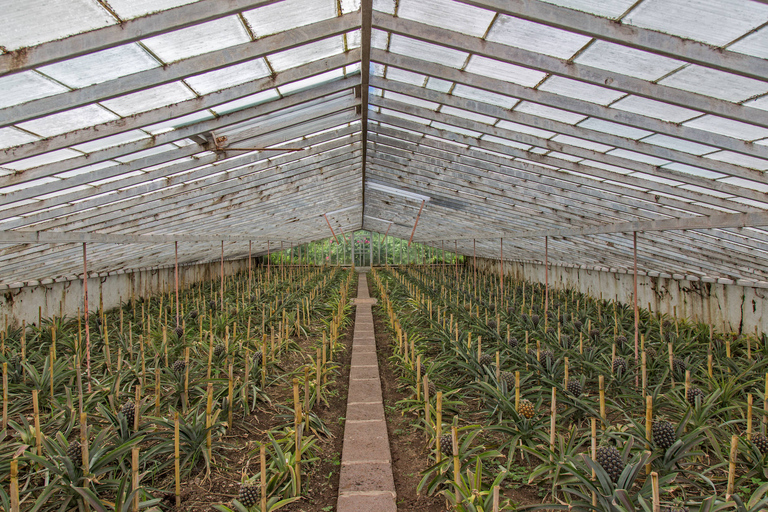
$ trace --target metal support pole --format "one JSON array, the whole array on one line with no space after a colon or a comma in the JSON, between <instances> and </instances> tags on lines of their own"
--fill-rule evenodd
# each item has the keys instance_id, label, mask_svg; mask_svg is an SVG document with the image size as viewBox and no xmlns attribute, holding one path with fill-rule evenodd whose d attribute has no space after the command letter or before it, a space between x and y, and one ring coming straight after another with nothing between
<instances>
[{"instance_id":1,"label":"metal support pole","mask_svg":"<svg viewBox=\"0 0 768 512\"><path fill-rule=\"evenodd\" d=\"M503 254L503 238L500 238L500 292L503 303L504 289L504 277Z\"/></svg>"},{"instance_id":2,"label":"metal support pole","mask_svg":"<svg viewBox=\"0 0 768 512\"><path fill-rule=\"evenodd\" d=\"M88 391L89 395L92 391L91 386L90 344L89 322L88 303L88 289L87 284L88 280L87 273L87 257L86 244L84 241L83 246L83 266L84 270L83 277L84 303L84 317L85 329L86 351L86 363L87 371Z\"/></svg>"},{"instance_id":3,"label":"metal support pole","mask_svg":"<svg viewBox=\"0 0 768 512\"><path fill-rule=\"evenodd\" d=\"M548 236L545 236L545 309L544 311L545 319L548 312L548 297L549 293L548 274Z\"/></svg>"},{"instance_id":4,"label":"metal support pole","mask_svg":"<svg viewBox=\"0 0 768 512\"><path fill-rule=\"evenodd\" d=\"M635 361L638 361L639 353L638 347L639 331L639 322L638 295L637 257L637 233L635 230L633 233L633 284L634 290L633 294L634 310L634 335L635 357ZM637 372L635 378L637 387Z\"/></svg>"},{"instance_id":5,"label":"metal support pole","mask_svg":"<svg viewBox=\"0 0 768 512\"><path fill-rule=\"evenodd\" d=\"M175 283L175 287L176 305L175 303L176 311L176 327L178 328L180 325L179 299L179 289L178 266L178 241L174 242L175 248L175 264L174 271Z\"/></svg>"},{"instance_id":6,"label":"metal support pole","mask_svg":"<svg viewBox=\"0 0 768 512\"><path fill-rule=\"evenodd\" d=\"M220 290L221 310L224 311L224 242L222 239L221 244L221 248L220 271Z\"/></svg>"}]
</instances>

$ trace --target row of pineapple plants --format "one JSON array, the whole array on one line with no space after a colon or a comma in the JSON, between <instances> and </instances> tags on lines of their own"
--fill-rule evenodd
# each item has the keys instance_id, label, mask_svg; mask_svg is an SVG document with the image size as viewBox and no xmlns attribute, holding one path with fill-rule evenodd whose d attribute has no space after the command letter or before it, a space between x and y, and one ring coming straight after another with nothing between
<instances>
[{"instance_id":1,"label":"row of pineapple plants","mask_svg":"<svg viewBox=\"0 0 768 512\"><path fill-rule=\"evenodd\" d=\"M438 429L445 433L450 424L436 425L436 404L425 408L424 395L432 402L440 391L442 417L458 420L462 475L483 473L479 481L489 485L522 464L529 469L529 480L547 493L545 508L572 507L603 510L631 510L652 507L655 474L659 501L669 506L686 503L688 507L744 506L746 510L764 508L768 480L765 389L768 368L765 337L715 332L708 326L639 310L638 355L635 359L633 307L592 298L570 290L546 290L541 285L515 281L462 268L412 267L375 273L374 279L383 304L378 312L388 315L394 338L393 357L404 385L413 390L413 397L401 404L414 415L414 423L426 430L434 446L450 454L452 439L435 437ZM471 492L461 505L456 502L457 485L451 456L425 471L421 491L449 493L457 509L470 511ZM490 499L490 486L483 495Z\"/></svg>"},{"instance_id":2,"label":"row of pineapple plants","mask_svg":"<svg viewBox=\"0 0 768 512\"><path fill-rule=\"evenodd\" d=\"M209 478L213 468L225 463L229 446L224 437L233 426L258 434L248 423L248 416L257 411L271 411L281 421L260 443L266 450L268 484L265 491L268 511L278 508L301 495L301 475L311 468L327 430L313 409L323 397L322 384L333 383L338 339L349 322L349 292L353 273L330 267L263 268L183 288L177 302L173 289L152 297L132 297L119 308L105 312L102 306L88 316L42 318L34 325L6 325L0 332L0 364L3 370L3 421L0 440L0 510L10 511L168 509L179 504L183 482ZM305 403L273 403L269 395L276 386L290 386L295 377L310 392ZM261 510L249 481L256 475L245 475L240 497L230 505L237 510ZM293 373L286 372L281 362L299 351L302 338L304 364Z\"/></svg>"}]
</instances>

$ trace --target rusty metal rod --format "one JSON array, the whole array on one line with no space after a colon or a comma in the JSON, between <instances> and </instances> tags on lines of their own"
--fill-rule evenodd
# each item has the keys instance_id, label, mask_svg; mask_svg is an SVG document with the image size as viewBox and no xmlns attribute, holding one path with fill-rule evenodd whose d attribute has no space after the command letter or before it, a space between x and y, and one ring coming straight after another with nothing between
<instances>
[{"instance_id":1,"label":"rusty metal rod","mask_svg":"<svg viewBox=\"0 0 768 512\"><path fill-rule=\"evenodd\" d=\"M425 204L425 200L422 200L422 202L418 213L415 222L412 232L412 233L409 239L407 247L410 247L413 238L415 233L418 222L424 206Z\"/></svg>"},{"instance_id":2,"label":"rusty metal rod","mask_svg":"<svg viewBox=\"0 0 768 512\"><path fill-rule=\"evenodd\" d=\"M332 233L337 244L339 243L335 233L328 219L326 214L323 214L328 226Z\"/></svg>"}]
</instances>

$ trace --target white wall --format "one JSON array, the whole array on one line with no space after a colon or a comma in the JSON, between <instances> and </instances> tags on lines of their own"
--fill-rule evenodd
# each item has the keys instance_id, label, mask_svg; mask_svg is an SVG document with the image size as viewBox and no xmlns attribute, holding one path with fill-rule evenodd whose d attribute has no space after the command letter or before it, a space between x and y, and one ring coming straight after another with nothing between
<instances>
[{"instance_id":1,"label":"white wall","mask_svg":"<svg viewBox=\"0 0 768 512\"><path fill-rule=\"evenodd\" d=\"M638 275L638 305L655 311L672 316L676 305L678 317L714 324L715 329L727 332L754 333L755 327L761 332L765 332L765 322L768 318L768 305L764 299L768 296L768 290L731 284L722 284ZM549 265L549 282L552 289L574 289L598 298L613 300L628 304L633 304L633 274L628 274ZM545 269L543 264L504 261L504 275L541 284L545 282ZM477 258L477 269L499 273L499 261Z\"/></svg>"},{"instance_id":2,"label":"white wall","mask_svg":"<svg viewBox=\"0 0 768 512\"><path fill-rule=\"evenodd\" d=\"M6 289L0 296L0 321L5 322L6 314L10 325L20 325L23 320L28 324L36 324L38 320L38 311L45 318L61 314L72 317L77 314L78 309L83 312L83 281L62 281L13 289ZM88 278L89 312L95 312L102 300L106 311L130 300L133 291L135 297L146 297L174 288L174 267L138 271L130 273L114 273L107 276ZM220 277L221 262L213 262L199 265L179 266L179 282L181 287ZM225 277L248 269L248 258L224 262Z\"/></svg>"}]
</instances>

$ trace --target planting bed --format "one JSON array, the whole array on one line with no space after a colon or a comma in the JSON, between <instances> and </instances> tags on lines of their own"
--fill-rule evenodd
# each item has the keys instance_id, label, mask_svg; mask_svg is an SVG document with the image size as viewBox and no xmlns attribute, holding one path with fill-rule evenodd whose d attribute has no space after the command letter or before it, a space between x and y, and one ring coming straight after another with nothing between
<instances>
[{"instance_id":1,"label":"planting bed","mask_svg":"<svg viewBox=\"0 0 768 512\"><path fill-rule=\"evenodd\" d=\"M3 369L5 425L0 446L0 511L137 510L261 510L262 494L269 510L332 510L336 502L349 362L351 296L355 291L356 275L348 270L320 267L296 267L239 275L202 284L181 291L178 306L172 292L146 300L133 299L116 310L89 315L87 331L82 317L42 319L41 324L3 330L0 360Z\"/></svg>"},{"instance_id":2,"label":"planting bed","mask_svg":"<svg viewBox=\"0 0 768 512\"><path fill-rule=\"evenodd\" d=\"M394 453L398 496L411 495L413 510L420 509L412 490L400 491L403 484L417 487L420 497L435 496L459 510L515 509L523 506L546 509L564 508L621 511L661 508L686 510L764 510L768 506L765 426L767 417L768 351L765 337L747 333L716 333L706 325L660 316L638 308L637 353L635 347L635 315L633 307L587 297L569 290L547 290L544 286L507 280L458 268L436 266L378 270L368 279L380 300L376 309L381 327L389 332L387 347L380 336L380 353L391 354L392 369L401 399L390 406L389 418L402 416L402 421L389 423L393 448L407 442L413 461L403 466L422 470L405 482Z\"/></svg>"}]
</instances>

